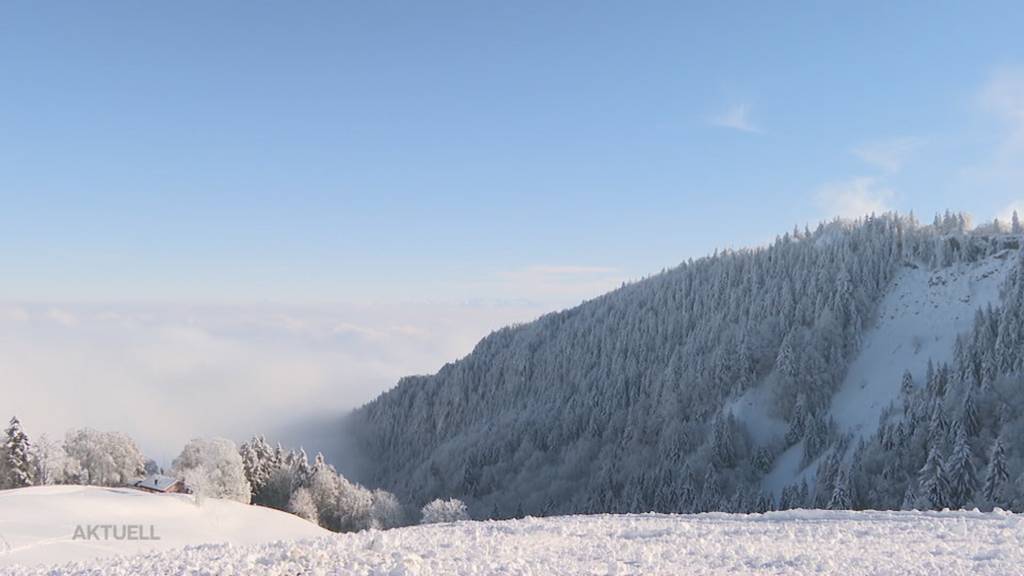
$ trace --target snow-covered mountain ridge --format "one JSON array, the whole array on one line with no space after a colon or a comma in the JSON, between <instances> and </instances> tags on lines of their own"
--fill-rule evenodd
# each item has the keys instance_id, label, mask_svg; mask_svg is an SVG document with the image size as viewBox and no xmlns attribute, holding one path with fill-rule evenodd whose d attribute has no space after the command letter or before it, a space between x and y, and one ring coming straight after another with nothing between
<instances>
[{"instance_id":1,"label":"snow-covered mountain ridge","mask_svg":"<svg viewBox=\"0 0 1024 576\"><path fill-rule=\"evenodd\" d=\"M504 521L466 522L344 534L301 541L287 541L245 546L211 544L170 551L81 562L59 567L8 568L8 576L113 576L203 574L260 576L309 575L399 576L507 574L514 575L754 575L787 574L849 576L876 574L975 576L1019 574L1024 563L1024 519L1008 513L948 512L845 512L801 510L754 515L707 514L688 516L653 515L608 515L551 517Z\"/></svg>"},{"instance_id":2,"label":"snow-covered mountain ridge","mask_svg":"<svg viewBox=\"0 0 1024 576\"><path fill-rule=\"evenodd\" d=\"M792 507L917 508L1017 506L1024 466L1021 374L1024 369L1024 287L1021 279L1021 229L969 228L961 215L948 214L929 225L891 214L850 223L838 221L786 235L767 248L725 252L686 263L572 308L488 335L469 355L432 375L407 378L353 415L351 434L373 460L361 479L387 488L416 505L433 497L465 498L475 518L579 512L643 512L756 511Z\"/></svg>"}]
</instances>

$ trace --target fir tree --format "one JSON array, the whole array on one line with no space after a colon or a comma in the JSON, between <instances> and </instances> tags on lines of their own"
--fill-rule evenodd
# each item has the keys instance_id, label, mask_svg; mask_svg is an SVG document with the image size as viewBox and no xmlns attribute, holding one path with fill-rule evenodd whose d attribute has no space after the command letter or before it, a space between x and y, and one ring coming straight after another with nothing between
<instances>
[{"instance_id":1,"label":"fir tree","mask_svg":"<svg viewBox=\"0 0 1024 576\"><path fill-rule=\"evenodd\" d=\"M735 425L732 414L717 419L713 429L713 449L717 464L725 468L730 468L735 465L736 453L734 442L734 430Z\"/></svg>"},{"instance_id":2,"label":"fir tree","mask_svg":"<svg viewBox=\"0 0 1024 576\"><path fill-rule=\"evenodd\" d=\"M983 489L984 498L995 505L999 505L1003 503L1003 497L1002 490L1009 478L1004 446L1001 439L998 436L994 441L991 451L988 469Z\"/></svg>"},{"instance_id":3,"label":"fir tree","mask_svg":"<svg viewBox=\"0 0 1024 576\"><path fill-rule=\"evenodd\" d=\"M965 396L960 418L961 426L966 434L970 437L976 437L981 427L979 422L977 408L974 400L974 396L973 392L969 390Z\"/></svg>"},{"instance_id":4,"label":"fir tree","mask_svg":"<svg viewBox=\"0 0 1024 576\"><path fill-rule=\"evenodd\" d=\"M950 461L947 467L950 481L949 500L950 507L960 508L965 506L972 500L977 489L977 476L964 429L960 427L958 431Z\"/></svg>"},{"instance_id":5,"label":"fir tree","mask_svg":"<svg viewBox=\"0 0 1024 576\"><path fill-rule=\"evenodd\" d=\"M909 511L917 509L919 497L916 488L916 483L912 480L907 483L900 507L901 510Z\"/></svg>"},{"instance_id":6,"label":"fir tree","mask_svg":"<svg viewBox=\"0 0 1024 576\"><path fill-rule=\"evenodd\" d=\"M28 437L23 430L17 417L12 417L5 432L3 448L4 448L6 478L0 479L0 483L9 488L17 488L33 485L32 447Z\"/></svg>"},{"instance_id":7,"label":"fir tree","mask_svg":"<svg viewBox=\"0 0 1024 576\"><path fill-rule=\"evenodd\" d=\"M806 417L805 397L802 393L798 397L791 416L789 426L786 433L785 440L788 446L794 444L803 438L805 433Z\"/></svg>"},{"instance_id":8,"label":"fir tree","mask_svg":"<svg viewBox=\"0 0 1024 576\"><path fill-rule=\"evenodd\" d=\"M942 455L938 446L931 446L926 462L919 474L919 482L923 495L932 509L939 510L948 507L950 489L948 480L942 462Z\"/></svg>"},{"instance_id":9,"label":"fir tree","mask_svg":"<svg viewBox=\"0 0 1024 576\"><path fill-rule=\"evenodd\" d=\"M702 512L716 511L721 509L721 494L717 474L713 466L709 466L704 479L703 489L701 497L700 510Z\"/></svg>"},{"instance_id":10,"label":"fir tree","mask_svg":"<svg viewBox=\"0 0 1024 576\"><path fill-rule=\"evenodd\" d=\"M840 469L836 475L833 491L830 499L828 503L828 508L832 510L848 510L852 507L846 473Z\"/></svg>"},{"instance_id":11,"label":"fir tree","mask_svg":"<svg viewBox=\"0 0 1024 576\"><path fill-rule=\"evenodd\" d=\"M808 506L810 496L808 483L805 477L801 482L800 488L798 496L797 507L803 508Z\"/></svg>"},{"instance_id":12,"label":"fir tree","mask_svg":"<svg viewBox=\"0 0 1024 576\"><path fill-rule=\"evenodd\" d=\"M686 464L682 473L683 481L680 485L676 498L675 512L683 513L691 513L696 511L696 479L688 464Z\"/></svg>"}]
</instances>

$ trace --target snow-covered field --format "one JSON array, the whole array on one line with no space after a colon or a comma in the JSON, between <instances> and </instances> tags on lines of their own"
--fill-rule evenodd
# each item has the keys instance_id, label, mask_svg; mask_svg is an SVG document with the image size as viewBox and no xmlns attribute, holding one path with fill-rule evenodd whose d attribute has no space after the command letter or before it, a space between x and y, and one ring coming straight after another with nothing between
<instances>
[{"instance_id":1,"label":"snow-covered field","mask_svg":"<svg viewBox=\"0 0 1024 576\"><path fill-rule=\"evenodd\" d=\"M330 533L294 515L262 507L245 505L232 501L208 499L197 507L190 496L150 494L131 489L84 486L47 486L0 491L0 575L11 565L63 562L178 548L193 544L223 542L235 545L258 544L278 540L319 537ZM94 539L87 533L90 526L117 526L117 535L128 536L126 526L132 526L134 540L115 539L113 528L96 528ZM83 529L77 540L74 533L80 525ZM104 529L111 538L101 539Z\"/></svg>"},{"instance_id":2,"label":"snow-covered field","mask_svg":"<svg viewBox=\"0 0 1024 576\"><path fill-rule=\"evenodd\" d=\"M58 567L7 568L13 576L43 575L60 576L103 574L109 576L209 574L238 575L512 575L635 574L639 575L814 574L853 576L864 574L937 575L1024 575L1024 523L1020 516L1002 513L954 512L860 512L790 511L756 515L707 514L692 516L640 515L565 516L552 518L443 524L330 536L310 540L245 546L213 544L129 557L121 556Z\"/></svg>"}]
</instances>

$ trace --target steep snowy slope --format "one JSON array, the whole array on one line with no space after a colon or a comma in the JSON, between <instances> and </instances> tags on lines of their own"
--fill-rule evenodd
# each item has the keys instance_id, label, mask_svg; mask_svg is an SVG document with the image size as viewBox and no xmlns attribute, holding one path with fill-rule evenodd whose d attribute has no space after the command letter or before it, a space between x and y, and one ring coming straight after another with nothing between
<instances>
[{"instance_id":1,"label":"steep snowy slope","mask_svg":"<svg viewBox=\"0 0 1024 576\"><path fill-rule=\"evenodd\" d=\"M956 336L971 329L977 309L999 304L999 289L1015 262L1015 252L1007 250L978 262L957 264L935 270L912 266L905 267L895 279L880 306L876 322L865 335L858 355L852 363L840 389L833 399L831 413L841 431L865 437L876 431L881 410L898 398L903 372L909 370L918 386L923 385L929 358L935 363L951 363Z\"/></svg>"},{"instance_id":2,"label":"steep snowy slope","mask_svg":"<svg viewBox=\"0 0 1024 576\"><path fill-rule=\"evenodd\" d=\"M514 575L678 575L784 574L854 576L865 574L936 575L1019 575L1024 561L1024 518L1004 513L912 513L793 511L759 515L708 514L693 516L638 515L573 516L494 522L468 522L339 535L301 542L284 542L245 547L218 545L191 547L184 550L88 562L53 570L46 568L13 569L10 576L80 576L102 574L107 576L205 574L246 575Z\"/></svg>"},{"instance_id":3,"label":"steep snowy slope","mask_svg":"<svg viewBox=\"0 0 1024 576\"><path fill-rule=\"evenodd\" d=\"M3 566L74 561L121 554L136 554L147 551L177 548L192 544L223 543L242 545L323 536L328 532L296 516L271 509L218 499L207 499L198 507L190 496L148 494L137 490L86 486L47 486L0 491L0 573L4 573ZM147 537L155 536L159 540L74 539L76 527L81 526L85 532L93 525L112 525L118 527L118 534L125 534L124 526L141 526L138 533Z\"/></svg>"},{"instance_id":4,"label":"steep snowy slope","mask_svg":"<svg viewBox=\"0 0 1024 576\"><path fill-rule=\"evenodd\" d=\"M855 439L869 436L878 430L879 417L885 408L898 399L904 372L910 371L916 386L924 386L929 359L935 364L951 363L956 336L971 330L977 310L998 305L1000 288L1016 264L1016 250L1005 250L976 262L960 263L933 270L923 266L906 264L893 280L863 338L858 353L851 363L840 388L831 400L830 413L840 432L852 434ZM789 448L776 459L770 472L762 481L762 488L777 497L784 487L805 480L813 484L816 462L801 468L805 443L801 441ZM753 414L751 433L768 430L761 421L766 420L764 402L750 401L747 411ZM752 390L745 397L756 398Z\"/></svg>"}]
</instances>

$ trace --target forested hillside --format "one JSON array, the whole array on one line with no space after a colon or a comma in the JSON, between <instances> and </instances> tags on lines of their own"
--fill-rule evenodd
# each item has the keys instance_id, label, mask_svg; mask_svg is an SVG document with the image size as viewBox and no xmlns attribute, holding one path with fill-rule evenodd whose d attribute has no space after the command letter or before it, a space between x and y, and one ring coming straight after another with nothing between
<instances>
[{"instance_id":1,"label":"forested hillside","mask_svg":"<svg viewBox=\"0 0 1024 576\"><path fill-rule=\"evenodd\" d=\"M1020 491L1014 482L1023 467L1015 439L1022 437L1021 347L1024 324L1024 283L1019 280L1020 223L970 228L964 215L948 214L925 226L908 217L891 214L850 223L837 221L784 235L766 248L724 252L685 263L565 311L549 314L532 323L500 329L482 340L471 354L431 375L409 377L352 415L349 430L372 465L362 480L393 491L415 505L443 495L464 498L475 517L588 512L751 510L796 506L888 508L975 504L1010 506ZM924 383L904 378L896 401L883 411L878 432L855 436L834 423L831 404L867 331L879 322L877 307L901 271L957 269L991 259L1009 262L1013 270L1005 279L1003 305L978 311L974 329L956 339L955 351L936 360ZM783 489L774 491L765 481L784 453L797 462ZM764 426L734 409L739 399L756 397Z\"/></svg>"}]
</instances>

